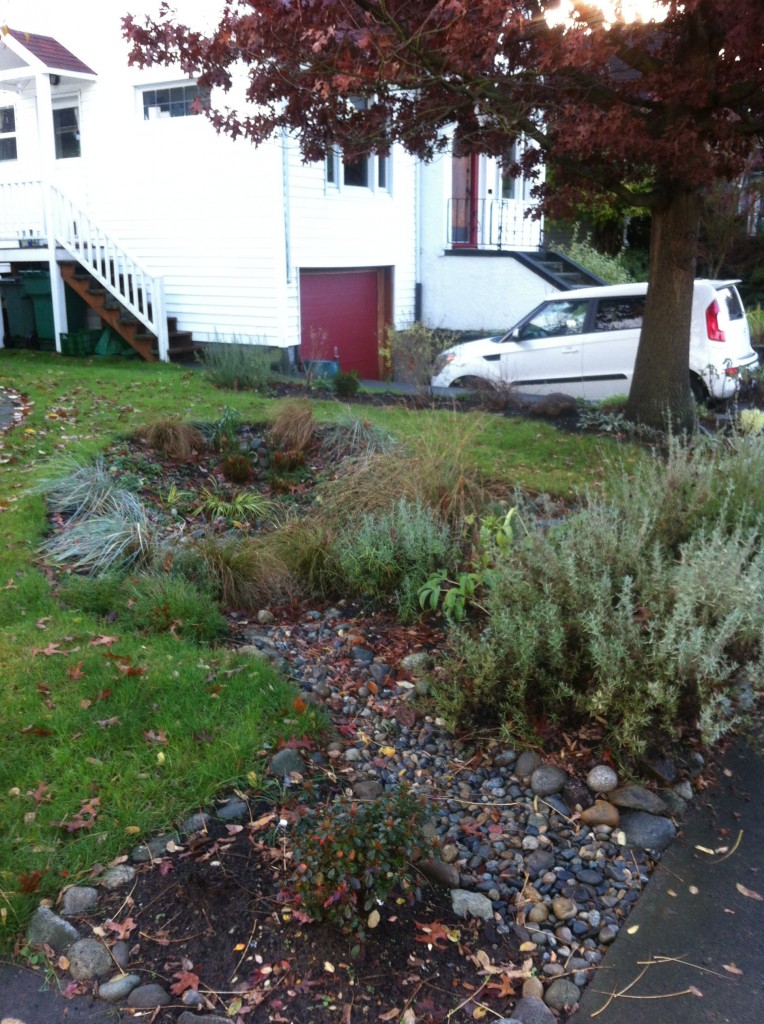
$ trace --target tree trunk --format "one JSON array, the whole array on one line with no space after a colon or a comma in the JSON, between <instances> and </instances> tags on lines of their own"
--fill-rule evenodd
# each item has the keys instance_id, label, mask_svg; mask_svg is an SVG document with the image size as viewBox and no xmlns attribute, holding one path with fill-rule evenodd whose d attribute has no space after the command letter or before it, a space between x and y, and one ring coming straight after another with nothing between
<instances>
[{"instance_id":1,"label":"tree trunk","mask_svg":"<svg viewBox=\"0 0 764 1024\"><path fill-rule=\"evenodd\" d=\"M692 431L696 425L696 408L690 387L689 368L690 331L700 212L700 196L695 192L668 189L668 202L653 211L650 242L649 285L643 323L629 398L624 414L631 420L659 430Z\"/></svg>"}]
</instances>

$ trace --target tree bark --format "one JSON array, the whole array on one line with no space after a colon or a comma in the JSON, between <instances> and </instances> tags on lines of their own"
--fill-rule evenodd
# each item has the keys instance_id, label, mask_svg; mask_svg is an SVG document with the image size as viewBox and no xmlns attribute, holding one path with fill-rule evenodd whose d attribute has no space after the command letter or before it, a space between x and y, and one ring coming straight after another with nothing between
<instances>
[{"instance_id":1,"label":"tree bark","mask_svg":"<svg viewBox=\"0 0 764 1024\"><path fill-rule=\"evenodd\" d=\"M625 412L628 419L659 430L693 431L697 423L695 402L690 388L689 357L691 319L701 202L698 192L666 188L667 202L653 210L650 243L649 285L643 323L630 393Z\"/></svg>"}]
</instances>

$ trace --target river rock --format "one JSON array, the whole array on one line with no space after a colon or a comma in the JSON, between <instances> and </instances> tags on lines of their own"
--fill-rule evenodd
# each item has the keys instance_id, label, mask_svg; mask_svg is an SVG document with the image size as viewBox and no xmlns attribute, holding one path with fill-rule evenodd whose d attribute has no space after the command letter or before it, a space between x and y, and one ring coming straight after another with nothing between
<instances>
[{"instance_id":1,"label":"river rock","mask_svg":"<svg viewBox=\"0 0 764 1024\"><path fill-rule=\"evenodd\" d=\"M616 772L612 768L607 765L597 765L591 769L587 775L586 782L588 787L595 793L608 793L614 790L618 787L618 777Z\"/></svg>"},{"instance_id":2,"label":"river rock","mask_svg":"<svg viewBox=\"0 0 764 1024\"><path fill-rule=\"evenodd\" d=\"M108 949L98 940L91 938L84 938L76 941L67 949L66 954L69 961L69 970L73 978L78 981L87 981L108 975L114 968L114 963Z\"/></svg>"},{"instance_id":3,"label":"river rock","mask_svg":"<svg viewBox=\"0 0 764 1024\"><path fill-rule=\"evenodd\" d=\"M530 782L530 787L536 795L544 797L559 793L563 788L568 778L567 773L562 769L553 765L541 765L533 771Z\"/></svg>"},{"instance_id":4,"label":"river rock","mask_svg":"<svg viewBox=\"0 0 764 1024\"><path fill-rule=\"evenodd\" d=\"M529 778L542 762L540 755L535 751L523 751L518 757L515 765L514 772L518 778L523 779Z\"/></svg>"},{"instance_id":5,"label":"river rock","mask_svg":"<svg viewBox=\"0 0 764 1024\"><path fill-rule=\"evenodd\" d=\"M384 791L383 785L378 781L371 779L362 779L352 784L352 790L355 797L362 800L372 800L381 796Z\"/></svg>"},{"instance_id":6,"label":"river rock","mask_svg":"<svg viewBox=\"0 0 764 1024\"><path fill-rule=\"evenodd\" d=\"M99 884L104 888L108 890L112 890L131 883L135 877L136 873L135 868L127 864L120 864L106 871L99 880Z\"/></svg>"},{"instance_id":7,"label":"river rock","mask_svg":"<svg viewBox=\"0 0 764 1024\"><path fill-rule=\"evenodd\" d=\"M550 985L545 994L545 1001L548 1006L555 1010L562 1010L567 1007L571 1007L577 1003L580 998L581 992L579 988L567 978L557 978Z\"/></svg>"},{"instance_id":8,"label":"river rock","mask_svg":"<svg viewBox=\"0 0 764 1024\"><path fill-rule=\"evenodd\" d=\"M61 915L67 917L87 914L95 908L98 898L98 893L96 889L88 886L72 886L63 894Z\"/></svg>"},{"instance_id":9,"label":"river rock","mask_svg":"<svg viewBox=\"0 0 764 1024\"><path fill-rule=\"evenodd\" d=\"M628 847L659 851L666 850L676 834L676 828L669 819L641 811L627 811L622 815L620 824L626 838L626 843Z\"/></svg>"},{"instance_id":10,"label":"river rock","mask_svg":"<svg viewBox=\"0 0 764 1024\"><path fill-rule=\"evenodd\" d=\"M112 1002L124 1002L132 991L140 985L141 980L140 976L132 974L126 974L99 985L98 994L99 998L105 1001Z\"/></svg>"},{"instance_id":11,"label":"river rock","mask_svg":"<svg viewBox=\"0 0 764 1024\"><path fill-rule=\"evenodd\" d=\"M620 818L618 809L609 802L598 800L590 807L581 812L580 820L589 826L605 825L609 827L614 828L618 826Z\"/></svg>"},{"instance_id":12,"label":"river rock","mask_svg":"<svg viewBox=\"0 0 764 1024\"><path fill-rule=\"evenodd\" d=\"M666 813L668 809L666 803L653 792L635 784L630 784L612 791L608 795L609 802L618 807L644 812L655 815L661 815Z\"/></svg>"},{"instance_id":13,"label":"river rock","mask_svg":"<svg viewBox=\"0 0 764 1024\"><path fill-rule=\"evenodd\" d=\"M62 952L80 937L79 933L75 927L46 907L39 907L34 912L29 922L26 933L27 941L32 945L48 945L57 952Z\"/></svg>"},{"instance_id":14,"label":"river rock","mask_svg":"<svg viewBox=\"0 0 764 1024\"><path fill-rule=\"evenodd\" d=\"M451 889L458 889L460 882L460 872L453 864L449 864L438 860L426 860L418 863L417 867L425 876L430 881Z\"/></svg>"},{"instance_id":15,"label":"river rock","mask_svg":"<svg viewBox=\"0 0 764 1024\"><path fill-rule=\"evenodd\" d=\"M422 651L418 651L407 655L401 660L400 665L405 672L415 676L421 674L425 673L433 668L434 662L432 657L429 653Z\"/></svg>"},{"instance_id":16,"label":"river rock","mask_svg":"<svg viewBox=\"0 0 764 1024\"><path fill-rule=\"evenodd\" d=\"M305 765L301 756L296 750L289 748L285 748L274 755L271 759L269 766L269 773L279 777L288 776L293 772L301 774L305 772Z\"/></svg>"},{"instance_id":17,"label":"river rock","mask_svg":"<svg viewBox=\"0 0 764 1024\"><path fill-rule=\"evenodd\" d=\"M485 920L493 920L493 910L491 901L483 894L472 892L462 889L454 888L451 893L453 911L459 917L464 918L469 915Z\"/></svg>"},{"instance_id":18,"label":"river rock","mask_svg":"<svg viewBox=\"0 0 764 1024\"><path fill-rule=\"evenodd\" d=\"M556 1024L556 1019L550 1010L541 999L530 996L524 996L516 1005L513 1011L513 1017L522 1024Z\"/></svg>"},{"instance_id":19,"label":"river rock","mask_svg":"<svg viewBox=\"0 0 764 1024\"><path fill-rule=\"evenodd\" d=\"M172 1001L172 999L168 992L161 986L155 983L150 983L135 988L130 994L127 1001L127 1005L132 1008L151 1009L161 1006L169 1005Z\"/></svg>"}]
</instances>

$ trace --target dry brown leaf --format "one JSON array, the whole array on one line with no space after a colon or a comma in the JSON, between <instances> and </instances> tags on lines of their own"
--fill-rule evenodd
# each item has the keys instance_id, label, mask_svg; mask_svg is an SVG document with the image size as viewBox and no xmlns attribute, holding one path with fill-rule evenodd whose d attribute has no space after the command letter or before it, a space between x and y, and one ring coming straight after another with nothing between
<instances>
[{"instance_id":1,"label":"dry brown leaf","mask_svg":"<svg viewBox=\"0 0 764 1024\"><path fill-rule=\"evenodd\" d=\"M737 967L734 963L729 964L722 964L724 970L731 974L739 976L743 974L743 971Z\"/></svg>"},{"instance_id":2,"label":"dry brown leaf","mask_svg":"<svg viewBox=\"0 0 764 1024\"><path fill-rule=\"evenodd\" d=\"M740 883L736 883L736 889L744 896L751 899L759 901L764 901L764 897L757 892L744 886Z\"/></svg>"}]
</instances>

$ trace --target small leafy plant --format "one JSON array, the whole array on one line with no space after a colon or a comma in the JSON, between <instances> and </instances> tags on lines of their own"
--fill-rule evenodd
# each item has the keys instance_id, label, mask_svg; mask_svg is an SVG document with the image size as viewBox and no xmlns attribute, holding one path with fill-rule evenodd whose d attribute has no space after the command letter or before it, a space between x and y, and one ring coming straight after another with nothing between
<instances>
[{"instance_id":1,"label":"small leafy plant","mask_svg":"<svg viewBox=\"0 0 764 1024\"><path fill-rule=\"evenodd\" d=\"M224 476L228 481L235 483L246 483L251 479L252 473L252 466L250 461L245 455L238 453L231 453L224 458L221 465L221 469Z\"/></svg>"},{"instance_id":2,"label":"small leafy plant","mask_svg":"<svg viewBox=\"0 0 764 1024\"><path fill-rule=\"evenodd\" d=\"M258 492L254 491L243 491L229 495L203 488L201 492L199 510L206 515L216 518L224 518L230 520L252 520L263 519L272 520L276 517L278 509L275 503Z\"/></svg>"},{"instance_id":3,"label":"small leafy plant","mask_svg":"<svg viewBox=\"0 0 764 1024\"><path fill-rule=\"evenodd\" d=\"M205 432L212 447L216 450L222 452L236 451L238 432L242 422L240 412L227 406L219 418L210 425L205 428Z\"/></svg>"},{"instance_id":4,"label":"small leafy plant","mask_svg":"<svg viewBox=\"0 0 764 1024\"><path fill-rule=\"evenodd\" d=\"M305 911L316 920L330 922L358 940L354 953L379 921L378 907L384 904L395 890L410 893L416 883L411 862L416 850L422 851L427 845L422 833L424 818L424 802L403 785L395 791L386 793L373 801L361 802L342 796L320 813L312 812L303 822L293 847L296 868L295 887Z\"/></svg>"},{"instance_id":5,"label":"small leafy plant","mask_svg":"<svg viewBox=\"0 0 764 1024\"><path fill-rule=\"evenodd\" d=\"M351 398L356 395L360 387L360 383L357 371L345 372L341 371L336 374L332 380L332 386L335 393L338 397L344 399Z\"/></svg>"}]
</instances>

